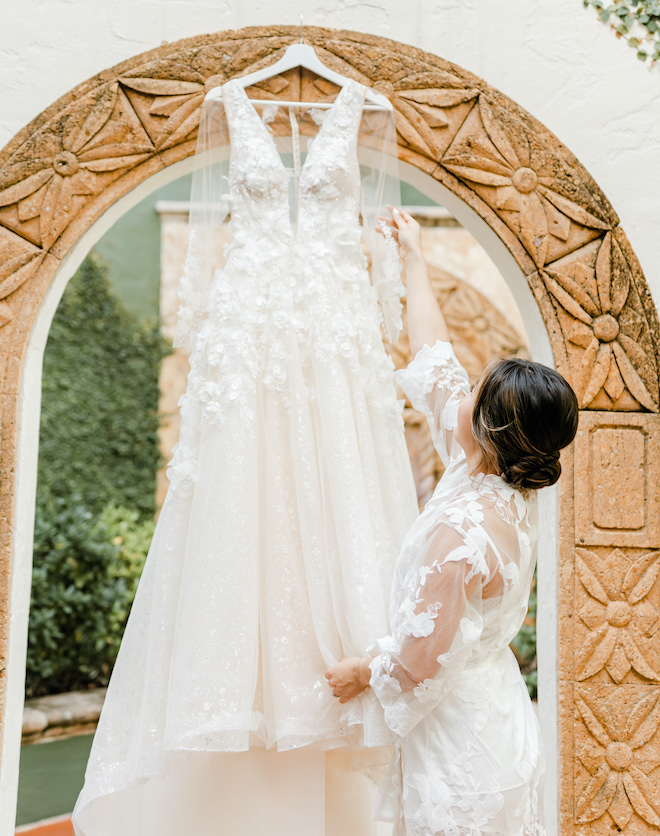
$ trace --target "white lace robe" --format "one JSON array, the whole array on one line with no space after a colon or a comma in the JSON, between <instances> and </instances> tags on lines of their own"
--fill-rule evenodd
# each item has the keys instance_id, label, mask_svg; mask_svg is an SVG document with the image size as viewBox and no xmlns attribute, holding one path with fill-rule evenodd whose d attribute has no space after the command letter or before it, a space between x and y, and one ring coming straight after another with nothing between
<instances>
[{"instance_id":1,"label":"white lace robe","mask_svg":"<svg viewBox=\"0 0 660 836\"><path fill-rule=\"evenodd\" d=\"M453 438L459 402L470 390L468 379L448 343L439 342L432 348L425 346L406 370L397 373L397 379L415 407L424 412L431 426L435 446L447 468L430 501L406 537L396 568L391 601L391 635L375 643L370 685L384 709L387 725L400 737L394 761L381 790L377 817L398 822L394 832L411 836L474 836L491 833L500 836L536 836L543 833L539 810L543 760L538 723L515 658L509 646L526 616L537 532L535 495L527 498L494 475L470 477L462 449Z\"/></svg>"}]
</instances>

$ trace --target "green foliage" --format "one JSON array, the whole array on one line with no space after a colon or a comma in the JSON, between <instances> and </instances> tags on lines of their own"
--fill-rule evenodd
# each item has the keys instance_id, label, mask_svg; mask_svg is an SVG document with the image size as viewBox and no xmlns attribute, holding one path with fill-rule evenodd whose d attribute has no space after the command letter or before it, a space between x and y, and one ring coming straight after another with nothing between
<instances>
[{"instance_id":1,"label":"green foliage","mask_svg":"<svg viewBox=\"0 0 660 836\"><path fill-rule=\"evenodd\" d=\"M155 477L160 461L158 443L158 378L161 361L167 350L156 323L144 324L132 317L118 298L112 294L102 264L94 257L88 257L67 288L53 320L44 357L38 481L39 493L58 497L83 496L86 508L98 514L109 504L137 509L142 517L154 514Z\"/></svg>"},{"instance_id":2,"label":"green foliage","mask_svg":"<svg viewBox=\"0 0 660 836\"><path fill-rule=\"evenodd\" d=\"M660 59L660 0L614 0L610 5L601 0L582 0L585 7L592 6L598 13L600 20L610 26L615 32L617 37L625 39L630 47L636 50L637 58L641 61L651 60L652 65Z\"/></svg>"},{"instance_id":3,"label":"green foliage","mask_svg":"<svg viewBox=\"0 0 660 836\"><path fill-rule=\"evenodd\" d=\"M116 656L155 525L153 520L140 521L136 511L110 506L97 518L78 498L68 499L52 497L36 509L32 598L29 622L29 647L27 660L26 693L31 696L106 684Z\"/></svg>"},{"instance_id":4,"label":"green foliage","mask_svg":"<svg viewBox=\"0 0 660 836\"><path fill-rule=\"evenodd\" d=\"M160 462L158 442L159 365L167 350L156 323L143 324L130 315L110 289L102 263L90 256L67 287L52 324L44 358L33 576L26 683L28 695L50 693L106 683L113 664L154 529L155 476Z\"/></svg>"},{"instance_id":5,"label":"green foliage","mask_svg":"<svg viewBox=\"0 0 660 836\"><path fill-rule=\"evenodd\" d=\"M521 629L512 643L512 648L517 658L530 695L534 700L537 696L538 684L536 632L537 598L537 583L535 574L530 596L527 616Z\"/></svg>"}]
</instances>

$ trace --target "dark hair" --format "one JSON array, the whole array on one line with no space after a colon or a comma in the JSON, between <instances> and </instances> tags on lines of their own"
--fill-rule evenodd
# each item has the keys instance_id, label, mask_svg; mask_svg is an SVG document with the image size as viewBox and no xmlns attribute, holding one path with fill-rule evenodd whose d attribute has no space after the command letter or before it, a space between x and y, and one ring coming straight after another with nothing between
<instances>
[{"instance_id":1,"label":"dark hair","mask_svg":"<svg viewBox=\"0 0 660 836\"><path fill-rule=\"evenodd\" d=\"M537 489L554 484L562 473L558 451L571 443L577 431L578 419L578 402L572 388L559 373L541 364L516 358L498 360L487 368L478 384L472 416L472 431L482 453L484 470L500 472L505 481L514 487L524 490Z\"/></svg>"}]
</instances>

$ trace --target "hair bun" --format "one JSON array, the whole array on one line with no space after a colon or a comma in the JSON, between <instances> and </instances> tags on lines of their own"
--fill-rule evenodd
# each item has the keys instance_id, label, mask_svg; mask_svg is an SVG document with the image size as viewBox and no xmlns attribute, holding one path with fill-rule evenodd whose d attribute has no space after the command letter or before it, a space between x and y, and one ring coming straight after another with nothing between
<instances>
[{"instance_id":1,"label":"hair bun","mask_svg":"<svg viewBox=\"0 0 660 836\"><path fill-rule=\"evenodd\" d=\"M502 475L507 483L519 489L538 489L549 486L557 482L561 473L560 455L558 451L547 453L539 452L522 456L503 471Z\"/></svg>"}]
</instances>

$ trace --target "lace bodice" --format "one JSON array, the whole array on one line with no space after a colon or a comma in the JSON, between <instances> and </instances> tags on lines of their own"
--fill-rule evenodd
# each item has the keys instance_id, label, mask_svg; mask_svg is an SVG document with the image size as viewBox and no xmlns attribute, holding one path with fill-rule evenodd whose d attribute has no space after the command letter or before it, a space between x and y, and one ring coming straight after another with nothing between
<instances>
[{"instance_id":1,"label":"lace bodice","mask_svg":"<svg viewBox=\"0 0 660 836\"><path fill-rule=\"evenodd\" d=\"M385 185L396 181L386 171L384 160L389 159L388 119L370 114L365 123L363 108L366 87L349 79L328 111L312 107L304 114L306 127L320 125L314 139L300 136L298 109L290 108L286 119L290 122L293 166L285 165L268 125L279 107L269 104L260 116L237 79L224 85L221 113L208 112L202 126L209 135L231 136L231 151L226 175L217 164L207 176L212 181L193 204L191 240L181 282L177 344L193 343L205 317L213 317L213 307L228 303L221 276L245 269L247 278L237 314L244 319L285 323L308 341L315 324L335 317L334 337L327 329L320 335L330 354L336 353L347 334L353 335L364 310L375 315L390 339L395 339L401 326L401 295L406 292L401 282L397 246L392 240L384 241L375 233L376 216L384 211ZM231 242L225 250L226 264L222 271L211 270L211 236L227 209L230 213ZM369 300L359 285L368 265L360 244L363 234L370 244L373 280ZM363 172L358 161L358 139L362 130L368 137L372 162ZM286 294L278 278L278 298L271 295L263 274L289 275ZM342 282L327 282L327 263L345 263ZM300 154L304 138L308 144L304 163ZM208 154L219 153L207 136ZM201 220L195 223L195 211L199 211ZM367 226L360 226L361 213Z\"/></svg>"},{"instance_id":2,"label":"lace bodice","mask_svg":"<svg viewBox=\"0 0 660 836\"><path fill-rule=\"evenodd\" d=\"M405 371L397 372L397 379L415 407L425 413L429 421L435 445L447 469L428 504L407 535L396 567L391 606L391 636L379 641L374 649L379 652L372 664L372 687L385 708L388 725L400 735L405 735L448 694L460 674L507 647L520 628L525 617L534 565L536 533L535 497L525 498L496 475L469 476L465 455L454 439L459 400L470 392L467 375L457 361L449 343L437 343L434 348L424 347Z\"/></svg>"},{"instance_id":3,"label":"lace bodice","mask_svg":"<svg viewBox=\"0 0 660 836\"><path fill-rule=\"evenodd\" d=\"M316 138L308 143L308 153L304 163L300 166L299 144L294 142L294 168L289 170L283 163L268 128L253 106L240 83L236 81L225 84L224 95L231 135L232 151L229 174L230 190L229 199L233 218L232 231L242 246L246 241L245 231L253 238L255 217L261 218L267 225L263 232L279 235L290 231L284 220L292 214L290 200L296 207L296 236L300 242L325 241L337 242L343 229L354 231L358 221L360 194L360 173L356 152L357 135L365 93L364 86L349 81L340 91L336 101L328 113L318 110L314 113L321 124ZM297 117L292 109L290 116L294 135L297 139Z\"/></svg>"}]
</instances>

